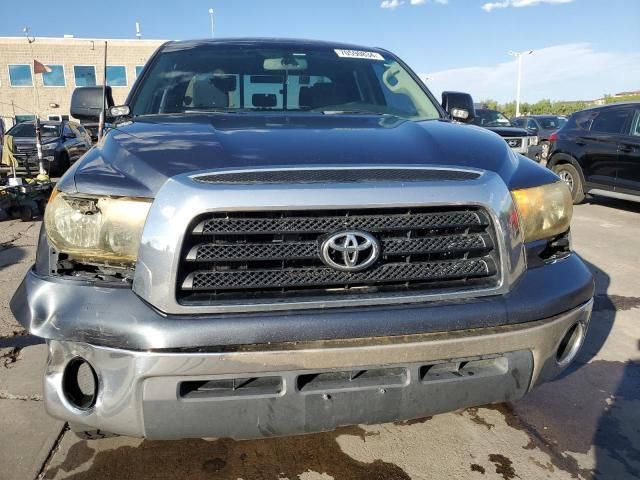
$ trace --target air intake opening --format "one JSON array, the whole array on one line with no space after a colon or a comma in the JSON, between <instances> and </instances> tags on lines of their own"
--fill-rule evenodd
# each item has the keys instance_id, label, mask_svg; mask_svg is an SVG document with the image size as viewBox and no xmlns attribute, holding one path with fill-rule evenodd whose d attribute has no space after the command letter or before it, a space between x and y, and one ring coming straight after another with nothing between
<instances>
[{"instance_id":1,"label":"air intake opening","mask_svg":"<svg viewBox=\"0 0 640 480\"><path fill-rule=\"evenodd\" d=\"M581 347L584 335L584 328L581 322L577 322L567 330L561 341L557 351L556 357L557 363L561 366L567 365L573 361Z\"/></svg>"},{"instance_id":2,"label":"air intake opening","mask_svg":"<svg viewBox=\"0 0 640 480\"><path fill-rule=\"evenodd\" d=\"M81 410L89 410L94 406L97 398L98 388L98 379L95 371L89 362L80 357L76 357L69 362L64 372L62 381L63 393L71 405Z\"/></svg>"}]
</instances>

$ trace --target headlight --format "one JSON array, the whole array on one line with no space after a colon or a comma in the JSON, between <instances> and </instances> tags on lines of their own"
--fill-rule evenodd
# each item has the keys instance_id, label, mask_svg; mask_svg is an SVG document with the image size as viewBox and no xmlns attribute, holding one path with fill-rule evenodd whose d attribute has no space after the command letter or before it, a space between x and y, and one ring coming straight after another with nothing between
<instances>
[{"instance_id":1,"label":"headlight","mask_svg":"<svg viewBox=\"0 0 640 480\"><path fill-rule=\"evenodd\" d=\"M45 213L45 228L50 241L59 252L68 254L72 258L97 263L128 264L136 261L143 228L151 203L148 199L100 197L74 197L54 190Z\"/></svg>"},{"instance_id":2,"label":"headlight","mask_svg":"<svg viewBox=\"0 0 640 480\"><path fill-rule=\"evenodd\" d=\"M54 143L43 144L42 146L42 150L43 152L47 152L55 150L57 146L57 145L54 141Z\"/></svg>"},{"instance_id":3,"label":"headlight","mask_svg":"<svg viewBox=\"0 0 640 480\"><path fill-rule=\"evenodd\" d=\"M537 187L512 191L512 193L519 215L525 243L558 235L568 230L573 212L573 204L571 194L567 186L564 182L559 181L554 183Z\"/></svg>"},{"instance_id":4,"label":"headlight","mask_svg":"<svg viewBox=\"0 0 640 480\"><path fill-rule=\"evenodd\" d=\"M536 136L530 136L529 139L529 143L534 146L538 145L539 141L539 138Z\"/></svg>"}]
</instances>

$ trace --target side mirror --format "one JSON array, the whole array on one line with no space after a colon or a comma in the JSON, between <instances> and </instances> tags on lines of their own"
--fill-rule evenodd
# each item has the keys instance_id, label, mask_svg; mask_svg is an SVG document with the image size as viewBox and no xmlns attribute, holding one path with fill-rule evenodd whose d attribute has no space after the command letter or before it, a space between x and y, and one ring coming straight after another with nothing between
<instances>
[{"instance_id":1,"label":"side mirror","mask_svg":"<svg viewBox=\"0 0 640 480\"><path fill-rule=\"evenodd\" d=\"M450 115L453 120L464 123L470 123L475 117L475 109L473 99L470 94L459 92L449 92L447 91L442 93L442 105L446 112Z\"/></svg>"},{"instance_id":2,"label":"side mirror","mask_svg":"<svg viewBox=\"0 0 640 480\"><path fill-rule=\"evenodd\" d=\"M105 91L106 103L103 104L103 86L97 86L93 87L77 87L72 94L70 112L72 116L80 120L92 122L99 122L100 113L105 106L107 110L114 104L112 94L111 87L107 86Z\"/></svg>"}]
</instances>

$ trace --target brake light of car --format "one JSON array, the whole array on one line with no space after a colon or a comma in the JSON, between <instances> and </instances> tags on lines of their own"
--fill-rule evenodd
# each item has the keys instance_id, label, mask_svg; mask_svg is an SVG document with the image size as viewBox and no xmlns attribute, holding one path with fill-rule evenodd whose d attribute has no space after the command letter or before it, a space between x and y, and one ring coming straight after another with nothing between
<instances>
[{"instance_id":1,"label":"brake light of car","mask_svg":"<svg viewBox=\"0 0 640 480\"><path fill-rule=\"evenodd\" d=\"M549 142L556 142L558 137L557 132L553 132L549 137Z\"/></svg>"}]
</instances>

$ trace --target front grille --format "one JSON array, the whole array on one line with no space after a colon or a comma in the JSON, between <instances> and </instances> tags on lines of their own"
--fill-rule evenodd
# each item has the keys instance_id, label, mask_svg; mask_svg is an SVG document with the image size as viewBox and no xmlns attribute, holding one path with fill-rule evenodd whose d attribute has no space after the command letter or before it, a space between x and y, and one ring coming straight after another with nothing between
<instances>
[{"instance_id":1,"label":"front grille","mask_svg":"<svg viewBox=\"0 0 640 480\"><path fill-rule=\"evenodd\" d=\"M507 138L505 139L508 145L512 148L518 148L522 146L522 144L523 140L520 138Z\"/></svg>"},{"instance_id":2,"label":"front grille","mask_svg":"<svg viewBox=\"0 0 640 480\"><path fill-rule=\"evenodd\" d=\"M186 234L178 275L177 298L181 304L200 305L226 301L272 299L295 297L325 297L395 292L428 293L453 289L466 290L495 287L499 281L499 258L494 229L489 214L480 208L413 208L364 210L237 212L218 212L195 218ZM320 258L320 244L330 234L349 230L362 231L373 235L380 245L380 255L377 262L365 270L354 272L338 270L326 265Z\"/></svg>"}]
</instances>

